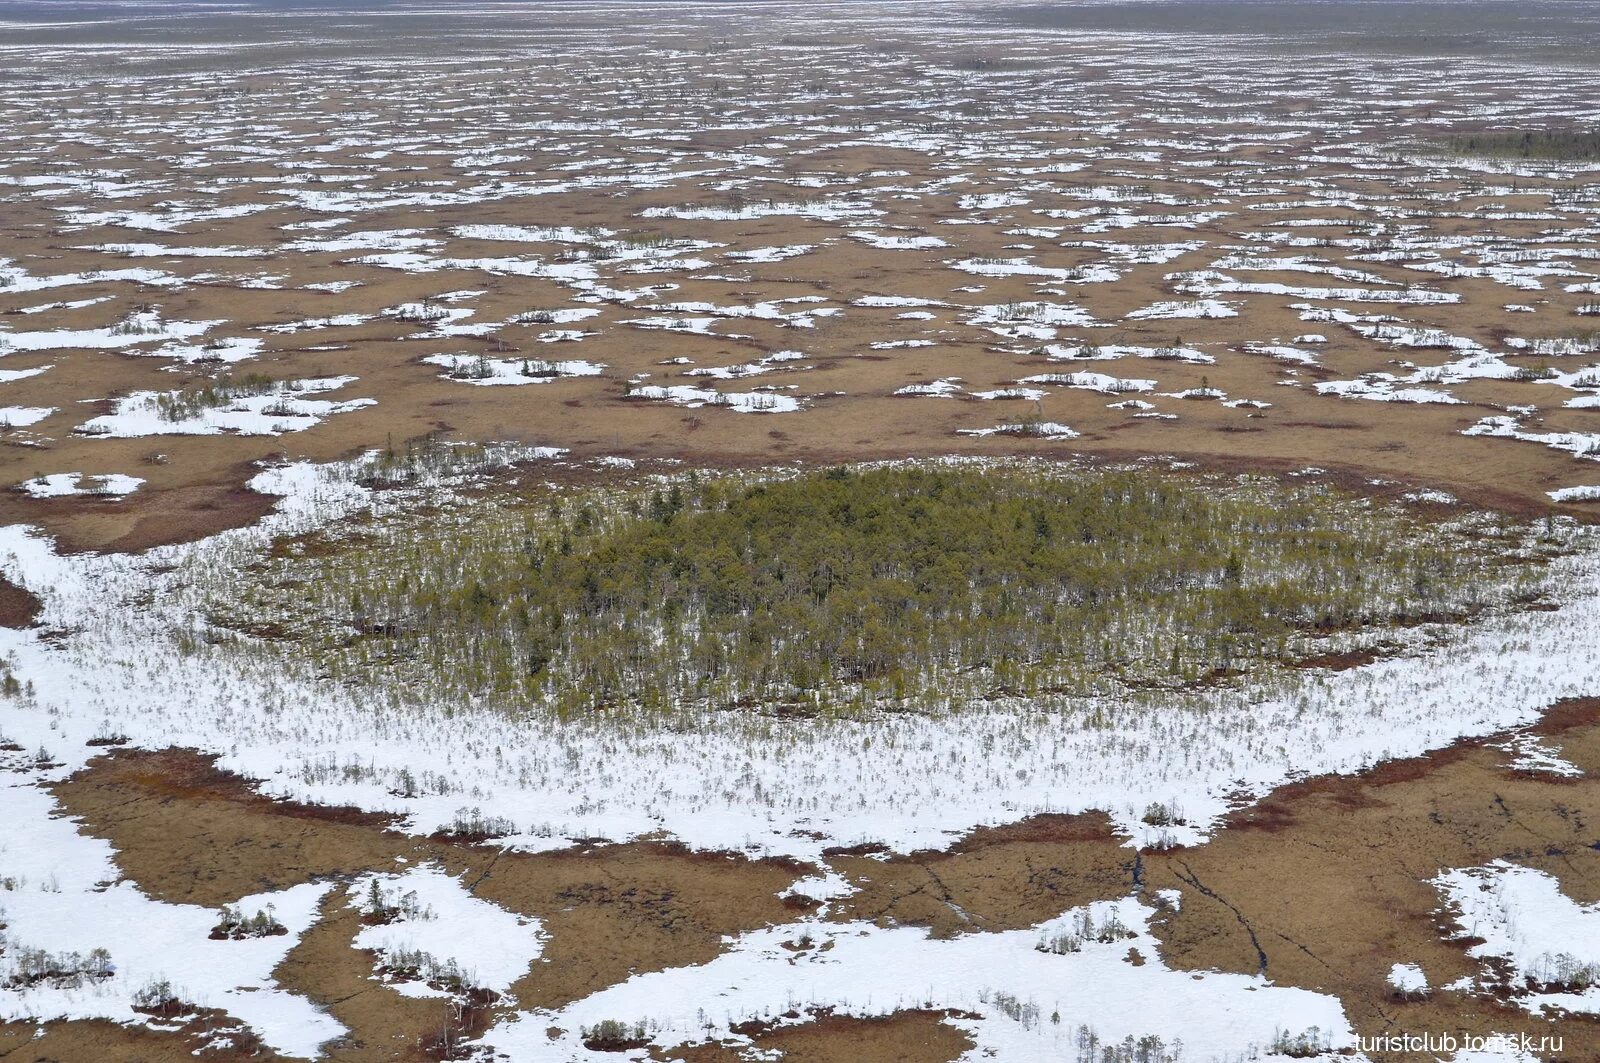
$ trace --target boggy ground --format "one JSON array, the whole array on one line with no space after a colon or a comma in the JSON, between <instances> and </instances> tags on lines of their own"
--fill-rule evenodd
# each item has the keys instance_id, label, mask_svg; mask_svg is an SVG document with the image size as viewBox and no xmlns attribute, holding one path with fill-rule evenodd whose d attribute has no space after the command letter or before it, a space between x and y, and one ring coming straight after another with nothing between
<instances>
[{"instance_id":1,"label":"boggy ground","mask_svg":"<svg viewBox=\"0 0 1600 1063\"><path fill-rule=\"evenodd\" d=\"M12 52L32 76L0 87L10 119L0 146L0 484L73 473L143 479L128 497L4 491L0 519L38 523L75 548L135 550L253 521L267 502L239 489L260 461L286 455L325 460L425 434L567 446L578 456L676 457L699 462L827 461L964 452L1172 453L1212 461L1348 468L1371 479L1432 485L1471 500L1548 509L1551 490L1594 485L1593 446L1596 278L1592 242L1600 194L1592 167L1442 158L1425 143L1466 128L1563 127L1595 100L1591 73L1509 55L1504 62L1343 55L1337 36L1290 64L1247 38L1152 37L1126 28L1089 38L1049 34L978 4L933 3L885 20L864 4L773 19L768 8L652 8L648 19L609 21L572 6L541 5L540 46L515 42L516 13L500 37L468 19L419 57L410 21L257 18L251 30L184 27L184 68L162 72L159 18L82 53L33 26L40 47ZM251 373L278 381L348 379L313 401L369 404L205 425L193 418L107 426L120 404ZM497 387L447 377L438 356L498 360ZM1075 437L961 436L1029 419L1069 427ZM1076 360L1085 345L1193 354ZM330 77L319 55L360 56L359 77ZM549 376L507 378L524 360L556 362ZM794 409L742 413L738 395ZM946 380L948 398L899 393ZM223 42L262 33L270 49ZM1029 380L1078 372L1115 380Z\"/></svg>"},{"instance_id":2,"label":"boggy ground","mask_svg":"<svg viewBox=\"0 0 1600 1063\"><path fill-rule=\"evenodd\" d=\"M838 863L864 887L852 900L859 915L928 924L936 934L1029 926L1063 907L1134 888L1178 890L1182 902L1156 923L1165 959L1176 968L1262 973L1276 982L1338 995L1357 1033L1368 1036L1401 1031L1558 1033L1572 1050L1563 1059L1588 1059L1599 1033L1592 1017L1554 1015L1548 1023L1504 1001L1440 991L1425 1001L1396 1001L1385 980L1393 963L1416 962L1434 987L1468 976L1479 968L1452 936L1437 893L1427 882L1441 870L1506 859L1553 875L1571 898L1586 905L1600 899L1600 823L1593 818L1600 792L1592 774L1600 767L1600 699L1558 705L1532 730L1585 772L1582 779L1566 779L1512 768L1501 736L1463 742L1421 758L1390 762L1363 775L1322 777L1287 786L1239 810L1206 845L1135 855L1115 844L1092 817L1045 817L975 835L948 852Z\"/></svg>"},{"instance_id":3,"label":"boggy ground","mask_svg":"<svg viewBox=\"0 0 1600 1063\"><path fill-rule=\"evenodd\" d=\"M1177 969L1237 971L1336 996L1363 1035L1412 1030L1557 1034L1572 1050L1558 1059L1581 1060L1596 1036L1593 1019L1557 1013L1541 1018L1492 997L1439 990L1424 1001L1398 1001L1385 981L1393 962L1415 962L1436 988L1476 972L1428 880L1444 870L1506 859L1547 872L1580 904L1600 898L1600 700L1558 704L1532 732L1585 773L1566 779L1513 767L1500 734L1357 775L1304 780L1240 809L1210 841L1193 847L1137 853L1121 844L1100 816L1046 816L976 832L949 850L898 855L829 853L829 860L859 891L832 906L826 917L925 927L938 937L1028 927L1078 905L1142 890L1178 892L1155 924L1164 962ZM197 754L113 751L53 790L64 812L116 847L123 874L162 900L218 906L259 890L395 868L397 858L434 861L466 879L477 896L542 921L549 936L544 954L510 992L520 1006L555 1007L638 973L712 959L727 935L790 920L807 905L777 895L809 869L789 862L689 852L665 843L602 844L576 851L529 855L401 834L381 815L271 801ZM404 997L372 978L372 956L351 946L360 918L341 890L324 902L322 919L274 972L280 984L326 1006L352 1033L328 1049L331 1060L439 1059L442 1032L472 1033L446 1001ZM831 1016L758 1032L757 1042L792 1060L954 1060L969 1043L937 1013L912 1011L873 1021ZM180 1059L228 1027L224 1015L200 1015L166 1034L99 1023L7 1026L0 1050L9 1059ZM708 1063L737 1057L709 1044L672 1057ZM248 1046L207 1050L206 1058L264 1058Z\"/></svg>"},{"instance_id":4,"label":"boggy ground","mask_svg":"<svg viewBox=\"0 0 1600 1063\"><path fill-rule=\"evenodd\" d=\"M654 11L648 26L559 6L437 23L348 16L335 29L310 17L185 26L181 56L158 19L122 31L12 28L0 102L0 486L70 472L142 478L127 498L0 492L0 521L39 525L70 549L136 551L258 521L273 500L242 488L264 459L331 459L425 434L566 446L575 457L677 458L710 465L982 453L1174 454L1216 466L1285 472L1313 464L1369 491L1428 486L1499 508L1593 516L1594 502L1552 503L1550 490L1595 484L1592 367L1599 189L1593 169L1436 159L1415 142L1476 127L1561 126L1594 109L1592 69L1390 54L1380 59L1296 46L1293 63L1242 38L1151 37L1140 24L1074 38L998 21L983 5L950 2L876 17L867 9ZM1305 780L1239 812L1204 846L1135 855L1099 816L1045 817L978 831L945 853L829 855L859 892L830 906L829 919L863 918L951 935L1025 927L1088 901L1172 889L1181 903L1156 922L1164 961L1177 969L1242 971L1337 996L1357 1030L1559 1031L1573 1060L1595 1059L1595 1023L1456 992L1400 1003L1383 983L1392 962L1417 962L1436 987L1478 969L1442 931L1432 875L1502 857L1549 872L1575 900L1600 901L1600 725L1588 701L1558 707L1538 730L1586 775L1572 780L1522 772L1488 739L1352 777ZM545 953L510 991L520 1007L557 1006L641 972L710 960L728 935L789 920L800 910L778 896L807 869L644 842L533 856L399 833L384 817L270 801L192 752L111 752L54 790L64 812L116 847L122 873L155 898L217 906L262 889L433 860L473 882L476 895L543 922ZM437 1059L484 1017L406 996L371 978L373 957L351 947L358 917L338 890L275 974L351 1028L332 1060ZM264 433L100 435L84 427L128 397L254 372L279 380L354 376L322 398L377 402ZM226 1015L205 1012L153 1030L94 1022L0 1025L0 1061L269 1059ZM791 1063L954 1060L970 1042L938 1012L908 1011L872 1021L829 1015L751 1035ZM475 386L421 360L437 354L588 361L602 371L513 386ZM753 413L639 397L638 383L800 399L794 412ZM1065 358L1083 345L1190 348L1207 360ZM1073 438L957 435L1029 418L1070 426ZM1075 371L1154 383L1136 392L1022 378ZM1316 385L1365 380L1366 393L1419 387L1415 403L1319 393ZM0 624L27 626L38 603L0 582ZM1234 317L1148 317L1156 304L1204 300ZM1525 438L1461 433L1495 416L1514 417ZM512 323L532 309L599 311L577 321ZM158 332L92 337L153 310ZM736 1058L715 1044L677 1054L704 1063ZM160 323L211 322L187 340L159 332ZM472 314L418 321L410 302ZM894 394L945 379L952 398ZM1398 316L1387 337L1348 316ZM803 357L709 377L792 349ZM1019 387L1037 398L977 397Z\"/></svg>"}]
</instances>

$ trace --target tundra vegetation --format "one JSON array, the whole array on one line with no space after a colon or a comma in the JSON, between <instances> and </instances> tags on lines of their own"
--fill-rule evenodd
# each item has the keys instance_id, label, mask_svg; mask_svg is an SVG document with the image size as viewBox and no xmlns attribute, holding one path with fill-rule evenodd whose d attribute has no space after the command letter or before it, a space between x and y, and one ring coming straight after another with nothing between
<instances>
[{"instance_id":1,"label":"tundra vegetation","mask_svg":"<svg viewBox=\"0 0 1600 1063\"><path fill-rule=\"evenodd\" d=\"M708 474L700 471L596 486L494 486L426 510L364 515L306 536L276 541L266 555L240 564L249 578L203 577L210 616L224 627L270 639L234 641L290 657L309 653L327 677L431 700L487 699L514 712L668 711L687 706L821 714L880 708L936 711L1012 697L1041 699L1177 689L1289 665L1393 638L1398 628L1465 618L1491 602L1529 603L1542 595L1539 560L1561 549L1560 535L1486 514L1423 521L1401 504L1373 502L1317 483L1179 473L1147 466L1102 470L1040 462L984 462ZM367 479L387 481L393 459L377 459Z\"/></svg>"}]
</instances>

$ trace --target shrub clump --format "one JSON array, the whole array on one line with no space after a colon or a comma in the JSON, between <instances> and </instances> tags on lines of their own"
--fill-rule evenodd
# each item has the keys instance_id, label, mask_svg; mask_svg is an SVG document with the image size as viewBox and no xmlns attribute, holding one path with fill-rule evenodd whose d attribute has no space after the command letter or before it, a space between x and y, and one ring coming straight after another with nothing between
<instances>
[{"instance_id":1,"label":"shrub clump","mask_svg":"<svg viewBox=\"0 0 1600 1063\"><path fill-rule=\"evenodd\" d=\"M218 922L209 935L212 940L243 940L288 934L287 928L276 918L274 905L269 905L247 916L239 906L224 905Z\"/></svg>"},{"instance_id":2,"label":"shrub clump","mask_svg":"<svg viewBox=\"0 0 1600 1063\"><path fill-rule=\"evenodd\" d=\"M637 1022L630 1024L616 1019L604 1019L589 1027L580 1028L580 1033L585 1047L592 1051L621 1052L648 1046L650 1038L643 1022Z\"/></svg>"}]
</instances>

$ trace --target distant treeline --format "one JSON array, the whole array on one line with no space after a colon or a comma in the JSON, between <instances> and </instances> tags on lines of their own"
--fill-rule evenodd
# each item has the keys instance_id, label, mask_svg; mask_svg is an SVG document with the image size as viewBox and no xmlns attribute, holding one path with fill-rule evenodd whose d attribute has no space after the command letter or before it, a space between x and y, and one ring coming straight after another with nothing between
<instances>
[{"instance_id":1,"label":"distant treeline","mask_svg":"<svg viewBox=\"0 0 1600 1063\"><path fill-rule=\"evenodd\" d=\"M1458 134L1445 139L1444 144L1453 154L1494 158L1517 158L1565 161L1600 160L1600 130L1537 130L1533 131L1490 131Z\"/></svg>"}]
</instances>

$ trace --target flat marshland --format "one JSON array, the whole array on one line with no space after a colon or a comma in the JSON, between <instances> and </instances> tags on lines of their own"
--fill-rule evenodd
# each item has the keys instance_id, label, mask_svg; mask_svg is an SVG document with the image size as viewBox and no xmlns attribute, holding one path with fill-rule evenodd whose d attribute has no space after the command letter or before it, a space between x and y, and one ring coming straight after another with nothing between
<instances>
[{"instance_id":1,"label":"flat marshland","mask_svg":"<svg viewBox=\"0 0 1600 1063\"><path fill-rule=\"evenodd\" d=\"M1594 64L1600 5L1586 0L1041 3L424 3L0 3L0 1005L5 1060L956 1061L1127 1063L1392 1058L1366 1040L1383 1033L1528 1034L1523 1062L1589 1059L1600 957L1600 543L1600 168Z\"/></svg>"}]
</instances>

